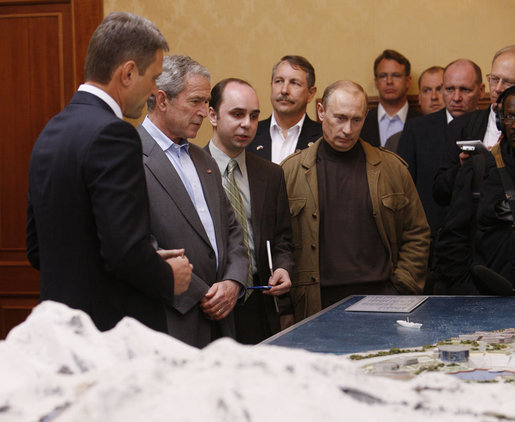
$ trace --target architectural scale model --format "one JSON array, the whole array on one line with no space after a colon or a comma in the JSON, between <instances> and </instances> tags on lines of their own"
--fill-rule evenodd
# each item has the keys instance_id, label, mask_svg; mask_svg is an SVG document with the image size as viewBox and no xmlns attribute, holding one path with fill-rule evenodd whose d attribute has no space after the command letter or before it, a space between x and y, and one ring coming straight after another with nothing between
<instances>
[{"instance_id":1,"label":"architectural scale model","mask_svg":"<svg viewBox=\"0 0 515 422\"><path fill-rule=\"evenodd\" d=\"M473 334L466 334L434 344L411 349L401 349L393 348L388 351L380 351L373 353L347 355L352 360L358 361L365 373L399 379L409 379L424 372L435 371L450 374L469 381L486 382L515 382L515 327L489 332L478 331Z\"/></svg>"}]
</instances>

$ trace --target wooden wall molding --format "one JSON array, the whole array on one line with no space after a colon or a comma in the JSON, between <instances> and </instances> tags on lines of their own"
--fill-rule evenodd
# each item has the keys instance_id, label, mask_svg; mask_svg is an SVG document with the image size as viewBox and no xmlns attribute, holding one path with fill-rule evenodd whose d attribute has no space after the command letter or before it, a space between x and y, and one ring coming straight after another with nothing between
<instances>
[{"instance_id":1,"label":"wooden wall molding","mask_svg":"<svg viewBox=\"0 0 515 422\"><path fill-rule=\"evenodd\" d=\"M0 338L4 337L12 326L22 321L39 299L39 273L31 267L26 258L25 237L29 158L35 140L49 119L63 108L83 80L83 66L88 44L92 33L103 18L103 0L53 0L11 1L0 0L0 31L2 38L0 45L0 55L5 59L0 69L0 79L5 82L0 85L0 123L4 133L0 140Z\"/></svg>"},{"instance_id":2,"label":"wooden wall molding","mask_svg":"<svg viewBox=\"0 0 515 422\"><path fill-rule=\"evenodd\" d=\"M420 111L420 107L418 103L418 94L411 94L407 96L407 97L410 108ZM485 93L485 95L479 99L478 104L478 109L484 109L488 108L491 104L489 93ZM369 110L373 109L378 107L379 103L379 96L368 96L368 102ZM316 98L316 102L317 104L321 102L321 98ZM320 122L317 113L317 121Z\"/></svg>"}]
</instances>

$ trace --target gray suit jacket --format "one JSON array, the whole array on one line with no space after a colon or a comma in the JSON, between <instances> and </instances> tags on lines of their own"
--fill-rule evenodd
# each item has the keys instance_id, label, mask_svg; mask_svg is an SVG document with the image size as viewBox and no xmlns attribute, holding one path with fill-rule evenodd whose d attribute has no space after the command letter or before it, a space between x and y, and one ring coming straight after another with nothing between
<instances>
[{"instance_id":1,"label":"gray suit jacket","mask_svg":"<svg viewBox=\"0 0 515 422\"><path fill-rule=\"evenodd\" d=\"M160 248L167 249L184 248L187 256L194 267L190 286L187 292L175 298L173 308L167 308L168 331L171 335L193 346L203 347L219 336L234 336L234 323L232 313L218 324L206 319L199 305L201 299L213 283L228 279L239 282L244 288L248 270L248 256L243 241L242 229L236 219L221 183L221 176L217 165L210 155L194 144L190 144L189 152L200 179L212 219L214 224L219 258L217 264L215 253L196 210L177 172L165 154L146 130L140 125L138 129L141 138L143 150L143 158L149 201L151 232L155 237Z\"/></svg>"}]
</instances>

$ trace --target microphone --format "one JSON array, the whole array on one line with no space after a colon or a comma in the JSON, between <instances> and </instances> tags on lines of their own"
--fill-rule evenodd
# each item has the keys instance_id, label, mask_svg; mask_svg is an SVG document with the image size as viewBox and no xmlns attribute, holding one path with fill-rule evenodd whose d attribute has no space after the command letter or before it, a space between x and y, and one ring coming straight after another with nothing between
<instances>
[{"instance_id":1,"label":"microphone","mask_svg":"<svg viewBox=\"0 0 515 422\"><path fill-rule=\"evenodd\" d=\"M500 296L512 296L515 294L513 286L511 282L496 272L483 265L476 265L472 267L472 272L475 276L474 280L476 285L479 289L488 293Z\"/></svg>"}]
</instances>

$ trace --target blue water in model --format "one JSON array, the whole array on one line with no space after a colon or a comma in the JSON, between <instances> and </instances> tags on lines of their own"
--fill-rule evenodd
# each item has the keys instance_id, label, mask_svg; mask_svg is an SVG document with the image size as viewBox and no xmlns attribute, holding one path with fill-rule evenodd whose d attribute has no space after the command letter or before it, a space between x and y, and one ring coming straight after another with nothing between
<instances>
[{"instance_id":1,"label":"blue water in model","mask_svg":"<svg viewBox=\"0 0 515 422\"><path fill-rule=\"evenodd\" d=\"M461 372L453 374L449 374L459 378L463 380L486 381L490 381L499 376L515 376L515 372L509 371L492 371L481 369L476 369L476 370Z\"/></svg>"}]
</instances>

